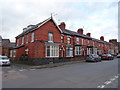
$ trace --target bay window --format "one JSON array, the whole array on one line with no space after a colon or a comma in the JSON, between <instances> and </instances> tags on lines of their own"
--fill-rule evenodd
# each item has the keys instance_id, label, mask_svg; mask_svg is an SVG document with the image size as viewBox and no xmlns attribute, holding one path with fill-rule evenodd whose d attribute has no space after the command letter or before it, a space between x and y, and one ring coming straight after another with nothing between
<instances>
[{"instance_id":1,"label":"bay window","mask_svg":"<svg viewBox=\"0 0 120 90\"><path fill-rule=\"evenodd\" d=\"M68 57L72 57L73 55L73 48L71 47L67 47L66 50L66 56Z\"/></svg>"},{"instance_id":2,"label":"bay window","mask_svg":"<svg viewBox=\"0 0 120 90\"><path fill-rule=\"evenodd\" d=\"M81 47L80 46L76 46L75 49L75 55L81 55Z\"/></svg>"},{"instance_id":3,"label":"bay window","mask_svg":"<svg viewBox=\"0 0 120 90\"><path fill-rule=\"evenodd\" d=\"M46 46L46 57L58 57L59 55L59 49L58 51L59 47L60 46L56 46L48 45L50 46Z\"/></svg>"}]
</instances>

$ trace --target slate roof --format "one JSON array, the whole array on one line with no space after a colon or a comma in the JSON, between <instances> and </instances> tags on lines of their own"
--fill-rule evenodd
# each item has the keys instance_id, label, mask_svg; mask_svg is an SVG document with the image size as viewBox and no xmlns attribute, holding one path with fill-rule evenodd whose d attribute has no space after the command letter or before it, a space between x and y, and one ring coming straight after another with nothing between
<instances>
[{"instance_id":1,"label":"slate roof","mask_svg":"<svg viewBox=\"0 0 120 90\"><path fill-rule=\"evenodd\" d=\"M5 41L9 41L9 39L2 39L2 45L3 45L7 42Z\"/></svg>"},{"instance_id":2,"label":"slate roof","mask_svg":"<svg viewBox=\"0 0 120 90\"><path fill-rule=\"evenodd\" d=\"M52 17L49 18L35 25L30 25L25 28L23 28L23 32L19 35L16 37L19 37L33 31L37 29L48 21L51 20L53 20L54 23L57 24L55 22ZM57 25L55 26L57 26L59 30L61 30Z\"/></svg>"},{"instance_id":3,"label":"slate roof","mask_svg":"<svg viewBox=\"0 0 120 90\"><path fill-rule=\"evenodd\" d=\"M100 40L90 37L86 35L77 33L77 32L66 29L62 29L63 33L63 34L67 34L68 35L81 37L91 40L97 41L102 43L111 44L112 44L112 43L105 41Z\"/></svg>"},{"instance_id":4,"label":"slate roof","mask_svg":"<svg viewBox=\"0 0 120 90\"><path fill-rule=\"evenodd\" d=\"M112 43L105 41L100 40L90 37L86 35L77 33L77 32L66 29L62 29L62 30L56 25L58 28L59 29L61 30L63 34L74 36L82 37L90 40L94 40L102 43L112 44ZM39 23L35 25L30 25L26 27L28 28L23 28L24 31L19 35L16 37L19 37L33 31L37 29L46 22L52 19L54 21L52 17L51 17L47 19L42 22ZM55 21L54 23L56 24Z\"/></svg>"},{"instance_id":5,"label":"slate roof","mask_svg":"<svg viewBox=\"0 0 120 90\"><path fill-rule=\"evenodd\" d=\"M11 49L15 47L15 43L10 43L7 45L3 47L6 48L11 48Z\"/></svg>"},{"instance_id":6,"label":"slate roof","mask_svg":"<svg viewBox=\"0 0 120 90\"><path fill-rule=\"evenodd\" d=\"M106 41L98 40L99 39L92 38L92 40L97 41L102 43L111 44L113 43L111 43Z\"/></svg>"},{"instance_id":7,"label":"slate roof","mask_svg":"<svg viewBox=\"0 0 120 90\"><path fill-rule=\"evenodd\" d=\"M52 18L49 18L45 20L44 21L39 23L35 25L29 25L25 28L23 28L23 32L16 37L19 37L33 31L39 28L40 26L41 25L45 23L45 22L50 20Z\"/></svg>"},{"instance_id":8,"label":"slate roof","mask_svg":"<svg viewBox=\"0 0 120 90\"><path fill-rule=\"evenodd\" d=\"M66 29L62 29L64 35L65 34L75 36L83 37L84 38L88 39L92 39L92 38L86 35L80 34L74 31L73 31Z\"/></svg>"}]
</instances>

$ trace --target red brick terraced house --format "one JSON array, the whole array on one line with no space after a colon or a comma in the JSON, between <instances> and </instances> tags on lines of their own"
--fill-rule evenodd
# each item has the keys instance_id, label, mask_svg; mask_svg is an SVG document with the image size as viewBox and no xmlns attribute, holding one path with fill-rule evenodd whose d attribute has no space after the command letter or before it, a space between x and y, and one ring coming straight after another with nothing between
<instances>
[{"instance_id":1,"label":"red brick terraced house","mask_svg":"<svg viewBox=\"0 0 120 90\"><path fill-rule=\"evenodd\" d=\"M10 57L15 57L15 49L14 51L15 43L14 42L10 42L10 40L8 39L2 39L1 37L0 48L1 46L0 51L1 52L0 55Z\"/></svg>"},{"instance_id":2,"label":"red brick terraced house","mask_svg":"<svg viewBox=\"0 0 120 90\"><path fill-rule=\"evenodd\" d=\"M104 37L102 36L101 35L100 40L96 39L91 37L91 33L87 33L85 36L83 33L83 29L81 28L76 31L78 32L76 32L66 29L66 25L63 21L60 25L57 25L53 18L51 17L44 21L35 25L30 25L25 28L24 28L22 33L16 37L16 47L14 48L16 51L16 60L20 60L21 56L26 55L27 55L28 58L33 60L48 59L53 59L57 58L58 59L64 57L72 57L72 58L85 56L89 54L98 54L100 55L104 53L109 53L113 44L109 42L104 41Z\"/></svg>"}]
</instances>

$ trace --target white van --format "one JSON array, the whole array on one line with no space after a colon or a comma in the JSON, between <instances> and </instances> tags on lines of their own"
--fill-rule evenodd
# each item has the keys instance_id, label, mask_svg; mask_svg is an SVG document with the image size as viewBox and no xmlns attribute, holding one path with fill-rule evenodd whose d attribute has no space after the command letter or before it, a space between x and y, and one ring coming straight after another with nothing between
<instances>
[{"instance_id":1,"label":"white van","mask_svg":"<svg viewBox=\"0 0 120 90\"><path fill-rule=\"evenodd\" d=\"M0 65L10 65L10 61L8 57L6 56L1 56L0 54Z\"/></svg>"}]
</instances>

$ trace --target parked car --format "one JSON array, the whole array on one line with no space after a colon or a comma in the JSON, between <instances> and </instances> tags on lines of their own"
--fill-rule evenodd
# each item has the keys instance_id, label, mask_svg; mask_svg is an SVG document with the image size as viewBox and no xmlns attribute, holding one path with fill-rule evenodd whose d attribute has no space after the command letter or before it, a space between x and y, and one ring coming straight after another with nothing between
<instances>
[{"instance_id":1,"label":"parked car","mask_svg":"<svg viewBox=\"0 0 120 90\"><path fill-rule=\"evenodd\" d=\"M10 59L6 56L0 56L0 63L1 67L3 65L10 65Z\"/></svg>"},{"instance_id":2,"label":"parked car","mask_svg":"<svg viewBox=\"0 0 120 90\"><path fill-rule=\"evenodd\" d=\"M99 55L93 54L89 54L91 55L87 55L86 60L86 62L96 62L101 61L101 57Z\"/></svg>"},{"instance_id":3,"label":"parked car","mask_svg":"<svg viewBox=\"0 0 120 90\"><path fill-rule=\"evenodd\" d=\"M101 57L102 60L113 60L115 58L110 54L103 54Z\"/></svg>"},{"instance_id":4,"label":"parked car","mask_svg":"<svg viewBox=\"0 0 120 90\"><path fill-rule=\"evenodd\" d=\"M117 56L117 58L120 58L120 52Z\"/></svg>"}]
</instances>

